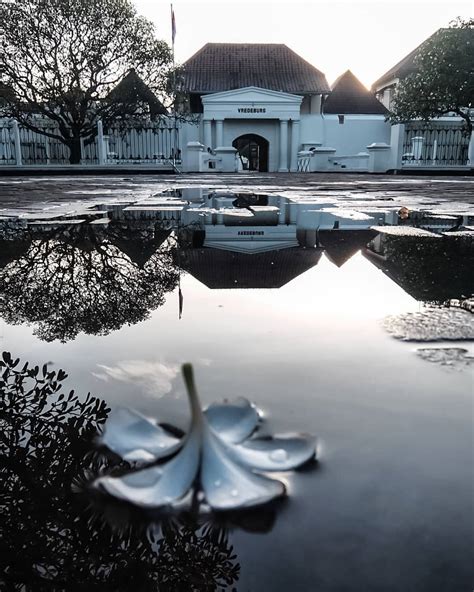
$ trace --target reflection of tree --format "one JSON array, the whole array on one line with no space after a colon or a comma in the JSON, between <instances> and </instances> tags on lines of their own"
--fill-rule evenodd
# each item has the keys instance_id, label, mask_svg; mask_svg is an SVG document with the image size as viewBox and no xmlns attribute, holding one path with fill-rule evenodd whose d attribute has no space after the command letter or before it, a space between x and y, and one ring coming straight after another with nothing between
<instances>
[{"instance_id":1,"label":"reflection of tree","mask_svg":"<svg viewBox=\"0 0 474 592\"><path fill-rule=\"evenodd\" d=\"M193 591L212 592L216 590L222 590L231 585L238 579L240 568L239 564L233 564L236 557L233 553L233 549L228 542L228 535L226 531L209 524L200 525L193 521L183 521L177 522L168 519L162 525L162 539L158 542L159 554L158 561L160 590L168 592L188 592Z\"/></svg>"},{"instance_id":2,"label":"reflection of tree","mask_svg":"<svg viewBox=\"0 0 474 592\"><path fill-rule=\"evenodd\" d=\"M474 283L472 272L474 265L474 247L471 238L460 233L457 237L454 233L450 236L418 236L381 234L372 241L364 252L368 259L416 300L438 304L442 304L451 299L464 299L474 294Z\"/></svg>"},{"instance_id":3,"label":"reflection of tree","mask_svg":"<svg viewBox=\"0 0 474 592\"><path fill-rule=\"evenodd\" d=\"M67 376L63 371L51 372L46 366L41 369L22 365L4 352L0 365L0 535L0 591L42 592L99 591L128 592L132 589L139 591L209 591L225 589L237 580L239 571L226 532L217 527L198 525L193 521L165 522L161 524L161 537L154 537L143 518L130 521L126 508L105 508L109 521L101 520L91 509L89 496L84 493L82 484L98 473L109 461L91 449L93 439L99 426L105 421L108 411L105 402L90 396L81 401L73 392L64 392L61 384Z\"/></svg>"},{"instance_id":4,"label":"reflection of tree","mask_svg":"<svg viewBox=\"0 0 474 592\"><path fill-rule=\"evenodd\" d=\"M27 251L0 270L0 313L8 323L17 324L26 322L35 324L35 333L43 340L50 341L57 339L65 341L75 338L80 332L103 335L120 328L124 323L133 324L148 318L149 311L163 305L165 293L176 288L179 273L172 263L170 248L155 244L155 251L143 265L139 265L108 240L107 235L102 236L93 232L89 225L44 239L31 241Z\"/></svg>"}]
</instances>

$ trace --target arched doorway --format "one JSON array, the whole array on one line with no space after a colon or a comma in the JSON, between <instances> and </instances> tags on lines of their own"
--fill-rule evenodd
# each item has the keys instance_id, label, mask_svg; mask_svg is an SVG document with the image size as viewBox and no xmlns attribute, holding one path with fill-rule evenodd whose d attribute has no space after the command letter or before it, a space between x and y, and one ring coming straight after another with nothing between
<instances>
[{"instance_id":1,"label":"arched doorway","mask_svg":"<svg viewBox=\"0 0 474 592\"><path fill-rule=\"evenodd\" d=\"M246 168L251 171L268 172L268 164L269 142L264 138L256 134L247 134L240 136L233 141L232 146L237 149L238 153L244 161L244 163L247 158L248 164Z\"/></svg>"}]
</instances>

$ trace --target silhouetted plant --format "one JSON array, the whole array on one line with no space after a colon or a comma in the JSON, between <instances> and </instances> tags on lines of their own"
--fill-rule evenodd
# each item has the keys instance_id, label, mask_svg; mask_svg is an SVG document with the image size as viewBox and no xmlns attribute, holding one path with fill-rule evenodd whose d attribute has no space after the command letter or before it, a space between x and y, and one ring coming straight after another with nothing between
<instances>
[{"instance_id":1,"label":"silhouetted plant","mask_svg":"<svg viewBox=\"0 0 474 592\"><path fill-rule=\"evenodd\" d=\"M152 532L147 515L131 515L126 507L103 506L103 513L99 513L86 487L91 477L101 471L109 471L114 462L106 458L94 447L94 440L109 411L105 402L89 394L83 399L62 387L67 375L63 370L53 371L46 366L31 366L3 351L0 361L0 575L0 592L61 592L92 591L128 592L132 589L141 592L187 590L222 590L237 580L239 571L226 532L216 527L196 525L192 522L162 522L162 537L146 536ZM181 581L190 583L186 587L178 587ZM184 557L186 548L190 550L189 558Z\"/></svg>"},{"instance_id":2,"label":"silhouetted plant","mask_svg":"<svg viewBox=\"0 0 474 592\"><path fill-rule=\"evenodd\" d=\"M234 564L236 557L232 548L229 544L227 531L208 524L201 525L191 520L183 520L179 522L171 520L162 522L162 539L158 541L159 554L158 561L160 590L168 592L212 592L225 589L235 583L238 579L240 571L240 564Z\"/></svg>"}]
</instances>

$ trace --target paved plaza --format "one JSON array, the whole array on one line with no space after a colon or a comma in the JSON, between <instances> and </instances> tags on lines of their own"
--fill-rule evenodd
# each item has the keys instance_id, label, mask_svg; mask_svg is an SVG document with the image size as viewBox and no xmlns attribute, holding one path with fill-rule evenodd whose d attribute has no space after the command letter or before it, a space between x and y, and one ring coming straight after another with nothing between
<instances>
[{"instance_id":1,"label":"paved plaza","mask_svg":"<svg viewBox=\"0 0 474 592\"><path fill-rule=\"evenodd\" d=\"M366 201L374 205L405 206L409 208L439 210L446 212L474 212L474 177L464 176L418 176L321 173L307 174L244 173L240 174L183 174L179 175L87 176L0 177L0 216L26 212L34 212L70 204L72 209L80 205L115 201L138 200L171 188L194 186L236 191L253 191L265 193L276 193L289 197L329 197L333 200L342 199L347 206L347 199L354 199L354 206Z\"/></svg>"}]
</instances>

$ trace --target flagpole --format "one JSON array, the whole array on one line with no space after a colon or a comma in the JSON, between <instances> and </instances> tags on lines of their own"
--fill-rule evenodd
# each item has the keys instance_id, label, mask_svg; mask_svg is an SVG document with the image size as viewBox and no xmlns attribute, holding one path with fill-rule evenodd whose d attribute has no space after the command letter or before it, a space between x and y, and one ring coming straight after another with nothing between
<instances>
[{"instance_id":1,"label":"flagpole","mask_svg":"<svg viewBox=\"0 0 474 592\"><path fill-rule=\"evenodd\" d=\"M175 57L175 42L176 28L175 17L173 8L173 4L171 2L170 6L171 10L171 29L172 51L172 56L173 78L172 84L173 100L174 122L174 138L173 161L173 165L176 166L177 153L178 147L177 117L176 110L177 105L176 104L177 100L176 85Z\"/></svg>"}]
</instances>

